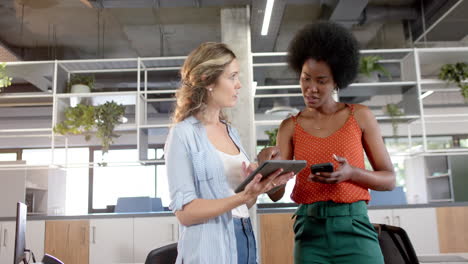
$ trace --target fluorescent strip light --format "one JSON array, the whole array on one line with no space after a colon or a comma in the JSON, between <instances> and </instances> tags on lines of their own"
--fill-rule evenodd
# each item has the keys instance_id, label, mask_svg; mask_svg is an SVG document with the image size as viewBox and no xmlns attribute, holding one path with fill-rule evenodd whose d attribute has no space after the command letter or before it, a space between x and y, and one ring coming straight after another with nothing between
<instances>
[{"instance_id":1,"label":"fluorescent strip light","mask_svg":"<svg viewBox=\"0 0 468 264\"><path fill-rule=\"evenodd\" d=\"M421 99L423 99L429 96L435 92L431 90L430 90L425 92L421 95Z\"/></svg>"},{"instance_id":2,"label":"fluorescent strip light","mask_svg":"<svg viewBox=\"0 0 468 264\"><path fill-rule=\"evenodd\" d=\"M264 17L261 34L262 35L264 36L267 35L270 22L272 13L273 6L274 4L274 0L267 0L267 2L265 10Z\"/></svg>"}]
</instances>

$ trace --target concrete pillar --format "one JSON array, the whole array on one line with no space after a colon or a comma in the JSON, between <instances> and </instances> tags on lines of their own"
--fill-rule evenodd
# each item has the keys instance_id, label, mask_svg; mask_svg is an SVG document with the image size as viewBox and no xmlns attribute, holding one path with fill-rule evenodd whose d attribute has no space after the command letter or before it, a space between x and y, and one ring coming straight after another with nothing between
<instances>
[{"instance_id":1,"label":"concrete pillar","mask_svg":"<svg viewBox=\"0 0 468 264\"><path fill-rule=\"evenodd\" d=\"M248 6L239 8L225 8L221 9L221 41L227 44L235 53L240 66L240 79L242 86L240 90L240 95L236 107L229 109L225 111L234 127L238 129L241 139L244 148L253 162L256 157L256 143L254 117L253 76L253 65L251 53L250 16L250 11ZM257 206L253 205L249 211L255 235L256 234L258 261L261 264L260 255L260 240L257 234Z\"/></svg>"},{"instance_id":2,"label":"concrete pillar","mask_svg":"<svg viewBox=\"0 0 468 264\"><path fill-rule=\"evenodd\" d=\"M246 7L230 8L222 8L220 17L221 21L221 41L229 46L235 53L240 66L240 79L242 86L236 107L231 109L227 109L226 113L233 126L238 129L243 146L252 160L256 158L256 153L255 148L256 144L254 118L253 81L253 74L251 50L250 19L249 9L247 5Z\"/></svg>"}]
</instances>

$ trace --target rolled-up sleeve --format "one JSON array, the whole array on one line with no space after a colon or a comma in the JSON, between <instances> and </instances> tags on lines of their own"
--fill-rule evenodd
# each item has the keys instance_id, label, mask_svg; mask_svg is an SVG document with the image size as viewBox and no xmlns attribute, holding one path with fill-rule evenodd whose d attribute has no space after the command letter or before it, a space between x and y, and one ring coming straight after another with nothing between
<instances>
[{"instance_id":1,"label":"rolled-up sleeve","mask_svg":"<svg viewBox=\"0 0 468 264\"><path fill-rule=\"evenodd\" d=\"M187 147L188 142L184 142L184 138L179 135L181 127L174 126L170 131L166 142L165 149L166 173L168 180L171 201L169 207L174 212L181 210L184 205L197 198L195 187L192 162Z\"/></svg>"}]
</instances>

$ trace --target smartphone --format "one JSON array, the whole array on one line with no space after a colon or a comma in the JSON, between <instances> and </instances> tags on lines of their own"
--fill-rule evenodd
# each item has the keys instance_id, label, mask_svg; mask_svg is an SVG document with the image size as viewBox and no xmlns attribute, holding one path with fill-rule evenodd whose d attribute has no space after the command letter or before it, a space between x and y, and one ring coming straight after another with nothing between
<instances>
[{"instance_id":1,"label":"smartphone","mask_svg":"<svg viewBox=\"0 0 468 264\"><path fill-rule=\"evenodd\" d=\"M333 164L331 163L322 163L318 164L315 164L310 167L311 173L314 174L318 172L333 172L334 170Z\"/></svg>"}]
</instances>

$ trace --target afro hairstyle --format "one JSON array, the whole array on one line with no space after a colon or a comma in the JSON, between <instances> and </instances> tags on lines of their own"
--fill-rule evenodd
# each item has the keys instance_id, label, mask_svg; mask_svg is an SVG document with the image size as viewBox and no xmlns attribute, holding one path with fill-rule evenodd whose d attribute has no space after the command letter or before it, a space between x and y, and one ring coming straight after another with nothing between
<instances>
[{"instance_id":1,"label":"afro hairstyle","mask_svg":"<svg viewBox=\"0 0 468 264\"><path fill-rule=\"evenodd\" d=\"M320 22L307 25L299 31L296 34L289 46L287 59L289 65L296 73L301 74L304 63L309 59L313 59L317 61L322 61L328 64L331 70L335 82L340 89L346 88L349 84L353 82L358 72L359 62L359 47L358 43L350 31L343 27L335 23L329 22Z\"/></svg>"}]
</instances>

